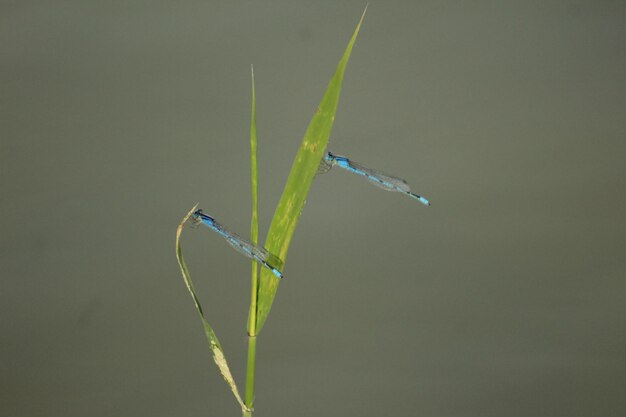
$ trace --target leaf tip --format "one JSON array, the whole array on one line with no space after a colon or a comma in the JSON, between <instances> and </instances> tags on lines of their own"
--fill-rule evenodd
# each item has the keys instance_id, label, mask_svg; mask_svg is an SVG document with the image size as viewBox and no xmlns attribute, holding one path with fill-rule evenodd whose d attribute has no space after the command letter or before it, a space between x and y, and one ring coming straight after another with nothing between
<instances>
[{"instance_id":1,"label":"leaf tip","mask_svg":"<svg viewBox=\"0 0 626 417\"><path fill-rule=\"evenodd\" d=\"M176 237L177 243L177 247L179 244L180 236L184 227L188 220L193 214L197 209L199 203L196 203L192 208L183 218L177 228Z\"/></svg>"}]
</instances>

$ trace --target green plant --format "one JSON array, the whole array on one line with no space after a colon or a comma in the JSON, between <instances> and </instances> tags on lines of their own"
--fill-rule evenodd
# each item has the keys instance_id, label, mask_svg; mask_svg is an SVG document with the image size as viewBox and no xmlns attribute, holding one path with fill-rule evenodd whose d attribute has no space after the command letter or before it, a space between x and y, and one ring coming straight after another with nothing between
<instances>
[{"instance_id":1,"label":"green plant","mask_svg":"<svg viewBox=\"0 0 626 417\"><path fill-rule=\"evenodd\" d=\"M339 99L344 73L354 44L365 15L365 10L330 82L325 94L307 129L293 164L284 190L274 214L264 247L271 253L276 255L285 263L290 243L312 183L327 145L332 129ZM247 372L245 396L242 398L227 363L222 346L205 316L197 295L182 253L181 235L185 225L198 206L194 206L178 226L176 234L176 254L184 281L189 291L201 320L214 360L241 407L244 417L252 415L253 410L257 336L262 329L267 319L278 288L279 280L266 268L260 268L256 261L252 262L251 300L247 327L248 337L248 349ZM252 110L250 135L251 149L252 215L251 228L251 243L258 245L258 197L257 186L258 182L256 154L257 140L256 132L254 76L252 74Z\"/></svg>"}]
</instances>

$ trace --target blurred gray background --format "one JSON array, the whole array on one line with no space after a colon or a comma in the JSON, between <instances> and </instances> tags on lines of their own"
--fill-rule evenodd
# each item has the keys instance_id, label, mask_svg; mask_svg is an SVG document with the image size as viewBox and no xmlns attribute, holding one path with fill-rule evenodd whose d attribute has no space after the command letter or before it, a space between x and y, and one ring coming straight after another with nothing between
<instances>
[{"instance_id":1,"label":"blurred gray background","mask_svg":"<svg viewBox=\"0 0 626 417\"><path fill-rule=\"evenodd\" d=\"M626 70L626 8L622 1L512 2L372 1L347 71L330 150L407 179L415 191L433 200L430 209L399 194L386 193L345 172L332 172L315 180L287 260L285 275L267 324L259 339L256 416L626 416L626 283L626 197ZM174 230L181 218L195 202L231 228L247 236L250 222L249 150L250 64L255 66L258 114L261 233L264 237L304 132L365 5L364 1L304 2L111 1L3 2L0 7L1 82L0 181L2 191L0 225L0 416L235 416L241 413L214 364L174 257ZM243 390L250 263L208 230L200 229L184 234L185 252L201 298Z\"/></svg>"}]
</instances>

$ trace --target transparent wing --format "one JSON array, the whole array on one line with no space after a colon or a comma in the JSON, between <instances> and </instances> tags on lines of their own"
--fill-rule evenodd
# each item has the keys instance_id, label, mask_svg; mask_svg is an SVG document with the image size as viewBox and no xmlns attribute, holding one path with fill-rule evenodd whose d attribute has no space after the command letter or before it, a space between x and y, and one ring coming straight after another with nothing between
<instances>
[{"instance_id":1,"label":"transparent wing","mask_svg":"<svg viewBox=\"0 0 626 417\"><path fill-rule=\"evenodd\" d=\"M400 178L364 166L356 162L350 160L349 162L350 166L361 173L374 185L387 191L410 192L410 188L406 181Z\"/></svg>"},{"instance_id":2,"label":"transparent wing","mask_svg":"<svg viewBox=\"0 0 626 417\"><path fill-rule=\"evenodd\" d=\"M267 252L255 246L251 243L242 237L235 233L223 227L221 224L215 223L214 225L219 232L234 249L245 256L259 260L265 260L267 256Z\"/></svg>"},{"instance_id":3,"label":"transparent wing","mask_svg":"<svg viewBox=\"0 0 626 417\"><path fill-rule=\"evenodd\" d=\"M254 245L246 239L235 233L229 230L222 225L214 221L213 227L215 227L220 234L225 237L226 241L238 252L248 257L267 264L269 267L278 269L282 268L283 263L278 257L268 252L265 248L256 246Z\"/></svg>"},{"instance_id":4,"label":"transparent wing","mask_svg":"<svg viewBox=\"0 0 626 417\"><path fill-rule=\"evenodd\" d=\"M236 234L232 234L232 235L226 238L227 242L237 251L246 256L261 261L265 261L268 256L268 252L264 249L254 246L253 244Z\"/></svg>"},{"instance_id":5,"label":"transparent wing","mask_svg":"<svg viewBox=\"0 0 626 417\"><path fill-rule=\"evenodd\" d=\"M267 256L265 260L270 266L276 269L282 270L283 266L283 263L281 259L277 256L273 254L268 252L267 250L263 248L263 249L267 254Z\"/></svg>"}]
</instances>

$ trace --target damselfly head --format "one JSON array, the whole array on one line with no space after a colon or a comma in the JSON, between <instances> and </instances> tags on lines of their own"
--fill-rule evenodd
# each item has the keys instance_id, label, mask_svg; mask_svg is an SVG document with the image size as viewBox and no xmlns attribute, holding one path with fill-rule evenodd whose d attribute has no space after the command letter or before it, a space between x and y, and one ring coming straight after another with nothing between
<instances>
[{"instance_id":1,"label":"damselfly head","mask_svg":"<svg viewBox=\"0 0 626 417\"><path fill-rule=\"evenodd\" d=\"M203 210L199 209L192 214L192 215L189 219L190 226L193 228L197 228L199 224L203 223L202 222L201 215Z\"/></svg>"},{"instance_id":2,"label":"damselfly head","mask_svg":"<svg viewBox=\"0 0 626 417\"><path fill-rule=\"evenodd\" d=\"M346 159L347 158L340 155L333 154L332 152L328 151L324 157L324 160L333 165L336 165L337 161L337 158L344 159Z\"/></svg>"}]
</instances>

